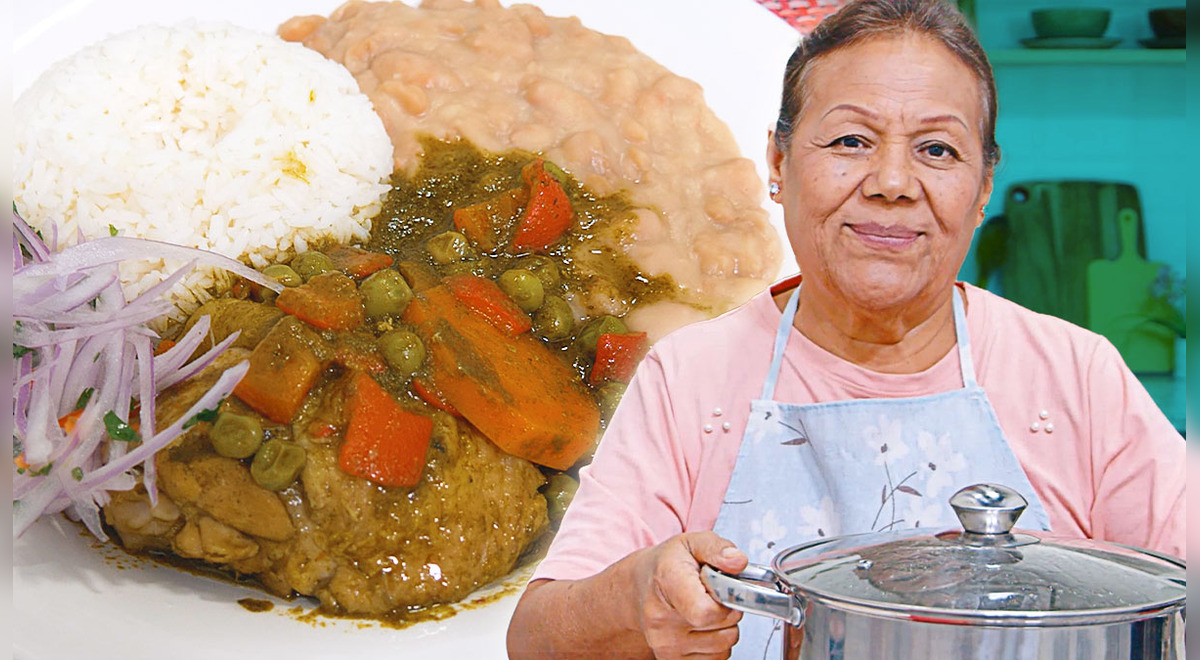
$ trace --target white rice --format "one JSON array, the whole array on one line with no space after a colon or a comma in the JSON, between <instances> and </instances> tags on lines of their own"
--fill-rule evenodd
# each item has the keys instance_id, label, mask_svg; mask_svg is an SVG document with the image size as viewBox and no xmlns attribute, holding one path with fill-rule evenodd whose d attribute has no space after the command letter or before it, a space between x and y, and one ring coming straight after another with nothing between
<instances>
[{"instance_id":1,"label":"white rice","mask_svg":"<svg viewBox=\"0 0 1200 660\"><path fill-rule=\"evenodd\" d=\"M349 72L342 66L298 44L234 26L191 23L175 27L146 26L108 38L52 66L15 103L14 199L18 213L44 234L56 225L60 248L83 238L108 236L110 231L208 249L260 267L290 252L301 252L317 240L361 241L370 234L370 218L378 212L392 169L392 146L381 121ZM182 264L152 259L121 266L127 296L131 297L159 282ZM173 293L185 313L207 298L204 289L228 285L225 273L197 268Z\"/></svg>"}]
</instances>

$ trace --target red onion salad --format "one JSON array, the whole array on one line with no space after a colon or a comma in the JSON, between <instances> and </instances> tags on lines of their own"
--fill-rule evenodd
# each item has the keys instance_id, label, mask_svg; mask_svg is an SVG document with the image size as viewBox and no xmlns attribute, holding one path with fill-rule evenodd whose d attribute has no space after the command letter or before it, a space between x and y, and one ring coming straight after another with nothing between
<instances>
[{"instance_id":1,"label":"red onion salad","mask_svg":"<svg viewBox=\"0 0 1200 660\"><path fill-rule=\"evenodd\" d=\"M85 524L98 539L106 540L99 509L109 501L109 492L133 489L141 477L152 503L157 503L153 455L198 421L209 419L249 368L246 360L228 369L191 408L163 428L155 428L155 397L159 392L200 372L236 339L236 333L195 359L191 358L209 330L209 318L203 317L169 349L154 355L158 335L145 324L175 310L164 294L197 263L216 266L276 291L282 290L280 284L235 260L207 251L151 240L115 236L84 241L61 250L52 249L14 211L13 228L13 349L15 372L13 414L14 469L13 512L14 536L19 536L42 515L64 512ZM119 262L149 258L178 260L188 264L132 300L126 300L118 275Z\"/></svg>"}]
</instances>

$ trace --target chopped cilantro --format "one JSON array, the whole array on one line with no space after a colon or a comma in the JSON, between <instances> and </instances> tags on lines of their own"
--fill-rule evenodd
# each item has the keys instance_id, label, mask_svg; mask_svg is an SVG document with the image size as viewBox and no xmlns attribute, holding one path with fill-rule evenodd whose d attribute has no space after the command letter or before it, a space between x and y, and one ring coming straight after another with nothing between
<instances>
[{"instance_id":1,"label":"chopped cilantro","mask_svg":"<svg viewBox=\"0 0 1200 660\"><path fill-rule=\"evenodd\" d=\"M94 393L94 388L90 387L83 390L83 391L78 399L74 409L79 410L84 408Z\"/></svg>"},{"instance_id":2,"label":"chopped cilantro","mask_svg":"<svg viewBox=\"0 0 1200 660\"><path fill-rule=\"evenodd\" d=\"M187 429L200 422L212 422L216 419L220 405L223 403L223 399L217 403L216 408L210 409L203 409L183 424L183 429Z\"/></svg>"},{"instance_id":3,"label":"chopped cilantro","mask_svg":"<svg viewBox=\"0 0 1200 660\"><path fill-rule=\"evenodd\" d=\"M115 227L114 225L110 224L108 227L110 235L111 236L116 236L118 235L118 231Z\"/></svg>"},{"instance_id":4,"label":"chopped cilantro","mask_svg":"<svg viewBox=\"0 0 1200 660\"><path fill-rule=\"evenodd\" d=\"M52 462L39 469L35 471L30 472L31 476L43 476L49 473L53 466L53 462Z\"/></svg>"},{"instance_id":5,"label":"chopped cilantro","mask_svg":"<svg viewBox=\"0 0 1200 660\"><path fill-rule=\"evenodd\" d=\"M84 475L83 470L79 467L74 467L71 472L72 477L76 482L82 481Z\"/></svg>"},{"instance_id":6,"label":"chopped cilantro","mask_svg":"<svg viewBox=\"0 0 1200 660\"><path fill-rule=\"evenodd\" d=\"M19 358L33 351L33 349L13 343L13 355L14 359Z\"/></svg>"},{"instance_id":7,"label":"chopped cilantro","mask_svg":"<svg viewBox=\"0 0 1200 660\"><path fill-rule=\"evenodd\" d=\"M110 438L117 441L126 442L131 442L140 441L140 435L128 424L120 419L114 412L110 410L105 414L104 419L105 427Z\"/></svg>"}]
</instances>

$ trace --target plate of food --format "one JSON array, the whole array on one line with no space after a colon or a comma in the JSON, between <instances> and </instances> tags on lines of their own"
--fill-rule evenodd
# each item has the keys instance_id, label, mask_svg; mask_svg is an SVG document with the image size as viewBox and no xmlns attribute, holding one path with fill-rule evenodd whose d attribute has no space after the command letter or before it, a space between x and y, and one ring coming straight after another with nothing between
<instances>
[{"instance_id":1,"label":"plate of food","mask_svg":"<svg viewBox=\"0 0 1200 660\"><path fill-rule=\"evenodd\" d=\"M178 3L78 0L16 7L14 58L14 593L16 657L242 657L392 657L503 657L507 620L641 354L672 328L729 310L795 267L775 207L766 204L762 159L794 30L753 1L696 6L548 0L529 5L443 0L424 3Z\"/></svg>"}]
</instances>

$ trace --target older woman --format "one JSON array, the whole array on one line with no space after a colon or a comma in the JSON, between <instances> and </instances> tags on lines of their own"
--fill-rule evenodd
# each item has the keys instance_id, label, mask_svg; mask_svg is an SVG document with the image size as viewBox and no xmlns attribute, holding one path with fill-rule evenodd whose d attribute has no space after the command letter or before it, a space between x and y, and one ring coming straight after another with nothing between
<instances>
[{"instance_id":1,"label":"older woman","mask_svg":"<svg viewBox=\"0 0 1200 660\"><path fill-rule=\"evenodd\" d=\"M960 486L981 482L1006 483L1031 501L1019 525L1183 554L1184 443L1107 341L1063 321L1033 313L955 279L992 191L996 97L990 66L973 35L953 9L935 0L861 0L826 20L796 50L788 64L779 121L768 149L771 197L784 208L786 229L802 273L721 318L683 328L659 343L640 366L548 553L518 606L508 633L512 656L592 653L599 656L728 656L761 658L774 637L770 620L726 610L707 594L697 574L701 563L736 573L751 559L766 563L780 549L818 536L957 524L945 500Z\"/></svg>"}]
</instances>

